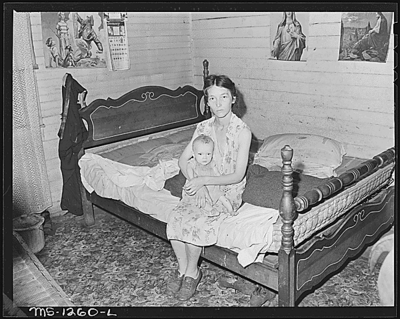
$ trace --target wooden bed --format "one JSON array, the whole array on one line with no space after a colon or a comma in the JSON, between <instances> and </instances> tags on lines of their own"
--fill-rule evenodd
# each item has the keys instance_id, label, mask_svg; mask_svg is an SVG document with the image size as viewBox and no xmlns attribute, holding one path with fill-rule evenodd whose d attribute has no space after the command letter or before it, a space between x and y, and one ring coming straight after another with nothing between
<instances>
[{"instance_id":1,"label":"wooden bed","mask_svg":"<svg viewBox=\"0 0 400 319\"><path fill-rule=\"evenodd\" d=\"M230 271L277 292L280 306L295 306L300 297L336 272L348 261L357 256L369 245L378 239L394 222L394 188L392 178L395 163L395 149L391 148L336 177L323 185L295 198L292 194L293 182L291 161L293 152L289 145L282 145L282 196L279 212L280 216L274 227L279 229L279 250L275 253L266 254L262 262L255 262L244 268L238 261L236 252L216 245L204 248L201 257ZM203 107L203 91L187 85L174 90L158 86L146 86L135 89L117 99L97 99L79 111L88 128L89 136L83 145L83 153L134 140L138 142L164 137L165 132L175 131L195 125L209 116L209 111ZM367 179L373 179L375 175L380 177L379 187L371 186L368 196L358 203L350 204L351 208L316 228L308 239L296 243L294 221L308 215L311 208L317 208L352 190ZM85 222L89 226L95 223L93 204L167 241L165 223L118 200L102 197L95 192L89 193L82 184L81 191ZM204 76L208 75L208 62L204 61Z\"/></svg>"}]
</instances>

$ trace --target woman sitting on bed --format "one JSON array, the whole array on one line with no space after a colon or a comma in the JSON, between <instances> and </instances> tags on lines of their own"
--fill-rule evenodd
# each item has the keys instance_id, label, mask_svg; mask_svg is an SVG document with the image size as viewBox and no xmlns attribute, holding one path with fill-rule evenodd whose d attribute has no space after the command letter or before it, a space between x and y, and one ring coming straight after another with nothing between
<instances>
[{"instance_id":1,"label":"woman sitting on bed","mask_svg":"<svg viewBox=\"0 0 400 319\"><path fill-rule=\"evenodd\" d=\"M251 132L248 126L233 112L239 104L235 84L225 75L210 75L205 79L204 86L205 101L210 106L213 116L198 124L191 141L184 150L179 160L179 165L184 176L189 179L185 185L185 192L190 196L194 196L195 200L189 202L181 201L171 213L167 222L167 236L170 241L178 262L178 268L168 282L166 290L168 294L175 294L179 300L188 300L193 296L202 276L201 270L197 267L202 247L216 244L219 226L230 214L223 211L217 216L209 216L203 212L207 201L212 202L211 197L206 186L213 185L224 185L226 198L230 201L233 210L231 214L235 214L242 202L242 195L246 182L245 176L251 140ZM188 161L192 156L192 144L194 139L201 134L210 136L215 144L213 154L220 176L201 176L190 179L187 170Z\"/></svg>"}]
</instances>

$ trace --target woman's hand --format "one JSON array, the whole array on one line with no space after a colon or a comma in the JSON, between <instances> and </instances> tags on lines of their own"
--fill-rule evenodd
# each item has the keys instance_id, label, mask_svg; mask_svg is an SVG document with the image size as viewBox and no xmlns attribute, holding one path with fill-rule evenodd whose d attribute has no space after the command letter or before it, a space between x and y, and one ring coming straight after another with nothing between
<instances>
[{"instance_id":1,"label":"woman's hand","mask_svg":"<svg viewBox=\"0 0 400 319\"><path fill-rule=\"evenodd\" d=\"M204 185L204 179L201 177L196 177L189 180L187 180L183 188L188 195L192 196L196 194Z\"/></svg>"}]
</instances>

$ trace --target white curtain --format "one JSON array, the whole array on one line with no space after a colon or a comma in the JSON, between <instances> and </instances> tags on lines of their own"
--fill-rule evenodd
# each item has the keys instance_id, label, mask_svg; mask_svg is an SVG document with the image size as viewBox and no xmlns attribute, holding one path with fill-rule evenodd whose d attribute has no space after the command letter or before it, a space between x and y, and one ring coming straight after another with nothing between
<instances>
[{"instance_id":1,"label":"white curtain","mask_svg":"<svg viewBox=\"0 0 400 319\"><path fill-rule=\"evenodd\" d=\"M50 187L47 173L39 119L39 106L37 89L33 67L33 55L31 38L29 13L18 13L14 11L13 38L13 213L14 217L24 214L37 213L41 213L52 205Z\"/></svg>"}]
</instances>

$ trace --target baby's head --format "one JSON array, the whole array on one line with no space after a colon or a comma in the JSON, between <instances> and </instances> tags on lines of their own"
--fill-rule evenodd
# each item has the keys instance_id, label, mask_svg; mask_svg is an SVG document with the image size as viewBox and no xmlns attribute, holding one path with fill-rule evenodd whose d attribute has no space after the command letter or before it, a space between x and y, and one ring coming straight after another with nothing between
<instances>
[{"instance_id":1,"label":"baby's head","mask_svg":"<svg viewBox=\"0 0 400 319\"><path fill-rule=\"evenodd\" d=\"M213 155L214 147L214 143L211 137L202 134L195 138L192 145L193 153L193 155L196 161L202 165L206 165L210 163L212 159Z\"/></svg>"}]
</instances>

